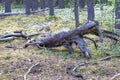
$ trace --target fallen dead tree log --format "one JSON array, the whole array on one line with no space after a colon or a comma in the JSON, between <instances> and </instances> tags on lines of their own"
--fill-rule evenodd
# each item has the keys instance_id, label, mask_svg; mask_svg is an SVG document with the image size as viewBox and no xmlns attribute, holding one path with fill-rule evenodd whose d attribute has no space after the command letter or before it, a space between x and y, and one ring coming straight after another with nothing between
<instances>
[{"instance_id":1,"label":"fallen dead tree log","mask_svg":"<svg viewBox=\"0 0 120 80\"><path fill-rule=\"evenodd\" d=\"M41 32L33 34L28 34L22 31L15 31L12 33L8 33L4 35L0 35L0 41L8 41L16 39L21 37L25 39L26 40L32 39L31 38L32 36L41 35L39 34L44 34L46 33L41 33Z\"/></svg>"},{"instance_id":2,"label":"fallen dead tree log","mask_svg":"<svg viewBox=\"0 0 120 80\"><path fill-rule=\"evenodd\" d=\"M43 48L44 47L49 48L61 46L65 46L69 51L71 53L75 52L74 51L74 49L72 47L72 43L75 43L84 55L86 58L90 58L91 56L91 54L87 46L87 44L84 40L84 38L88 39L93 41L96 47L97 47L96 44L96 42L90 38L89 38L84 35L91 34L92 34L100 37L100 41L103 41L103 38L106 37L114 40L117 41L119 40L119 35L117 35L117 34L106 30L100 29L99 30L99 25L97 21L89 21L84 24L76 28L76 29L65 32L65 31L59 33L54 35L41 38L33 40L29 40L24 46L24 48L25 48L30 45L35 45L39 48Z\"/></svg>"},{"instance_id":3,"label":"fallen dead tree log","mask_svg":"<svg viewBox=\"0 0 120 80\"><path fill-rule=\"evenodd\" d=\"M22 15L27 13L24 12L10 12L6 13L0 13L0 16L5 16L18 15ZM47 8L45 9L43 9L35 11L31 11L31 14L37 13L45 11L46 11L50 10Z\"/></svg>"}]
</instances>

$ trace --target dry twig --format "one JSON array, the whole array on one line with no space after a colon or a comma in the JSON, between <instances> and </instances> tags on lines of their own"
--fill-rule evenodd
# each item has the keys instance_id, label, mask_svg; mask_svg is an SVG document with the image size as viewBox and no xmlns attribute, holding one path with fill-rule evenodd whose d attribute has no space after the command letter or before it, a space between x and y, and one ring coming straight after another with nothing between
<instances>
[{"instance_id":1,"label":"dry twig","mask_svg":"<svg viewBox=\"0 0 120 80\"><path fill-rule=\"evenodd\" d=\"M38 61L37 63L30 67L27 72L26 72L24 76L24 80L27 80L27 76L31 71L37 67L41 67L40 63Z\"/></svg>"},{"instance_id":2,"label":"dry twig","mask_svg":"<svg viewBox=\"0 0 120 80\"><path fill-rule=\"evenodd\" d=\"M109 60L113 58L120 58L120 55L116 55L118 56L108 56L104 58L97 60L99 61L95 61L83 62L79 62L75 64L73 64L75 65L66 69L70 71L68 71L69 73L70 74L75 77L81 77L83 80L84 78L82 74L78 74L76 71L78 67L83 66L90 64L96 64L101 61L105 61ZM120 76L120 73L116 75L111 78L111 80L114 80L115 77Z\"/></svg>"},{"instance_id":3,"label":"dry twig","mask_svg":"<svg viewBox=\"0 0 120 80\"><path fill-rule=\"evenodd\" d=\"M120 76L120 73L119 73L115 75L109 80L113 80L117 77Z\"/></svg>"}]
</instances>

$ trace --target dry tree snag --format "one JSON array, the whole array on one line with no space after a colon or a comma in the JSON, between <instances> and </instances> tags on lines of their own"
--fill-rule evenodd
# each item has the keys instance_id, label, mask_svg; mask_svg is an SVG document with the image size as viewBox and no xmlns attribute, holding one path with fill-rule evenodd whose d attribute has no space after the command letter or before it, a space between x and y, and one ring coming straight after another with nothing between
<instances>
[{"instance_id":1,"label":"dry tree snag","mask_svg":"<svg viewBox=\"0 0 120 80\"><path fill-rule=\"evenodd\" d=\"M100 29L99 30L99 25L97 21L89 21L84 24L80 26L73 30L67 31L66 32L64 31L54 35L41 38L33 40L29 40L24 46L24 48L25 48L30 45L35 45L39 48L43 48L44 47L49 48L61 46L65 46L69 51L71 53L75 52L74 51L74 49L72 47L72 43L75 43L84 55L86 58L90 58L91 56L91 54L87 46L87 44L84 39L85 38L90 40L93 41L93 42L95 46L96 47L97 47L96 42L90 38L89 38L84 35L90 34L94 35L99 36L101 41L102 41L103 37L107 37L117 41L119 40L119 36L116 34L112 32Z\"/></svg>"}]
</instances>

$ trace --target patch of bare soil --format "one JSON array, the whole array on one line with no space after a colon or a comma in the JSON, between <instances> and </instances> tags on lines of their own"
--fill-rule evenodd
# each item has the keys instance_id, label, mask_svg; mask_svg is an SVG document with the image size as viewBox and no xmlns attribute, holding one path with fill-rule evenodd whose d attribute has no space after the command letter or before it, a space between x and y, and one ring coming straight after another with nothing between
<instances>
[{"instance_id":1,"label":"patch of bare soil","mask_svg":"<svg viewBox=\"0 0 120 80\"><path fill-rule=\"evenodd\" d=\"M0 16L0 20L1 20L7 17L3 16Z\"/></svg>"}]
</instances>

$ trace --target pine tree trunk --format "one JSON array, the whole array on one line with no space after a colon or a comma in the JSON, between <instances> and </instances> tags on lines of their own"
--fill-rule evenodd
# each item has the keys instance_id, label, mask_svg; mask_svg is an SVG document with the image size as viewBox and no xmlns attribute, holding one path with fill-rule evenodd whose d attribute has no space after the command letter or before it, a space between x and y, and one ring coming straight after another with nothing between
<instances>
[{"instance_id":1,"label":"pine tree trunk","mask_svg":"<svg viewBox=\"0 0 120 80\"><path fill-rule=\"evenodd\" d=\"M85 0L79 0L79 5L81 9L85 8Z\"/></svg>"},{"instance_id":2,"label":"pine tree trunk","mask_svg":"<svg viewBox=\"0 0 120 80\"><path fill-rule=\"evenodd\" d=\"M49 15L53 16L54 14L54 9L53 0L49 0L49 9L50 7Z\"/></svg>"},{"instance_id":3,"label":"pine tree trunk","mask_svg":"<svg viewBox=\"0 0 120 80\"><path fill-rule=\"evenodd\" d=\"M75 21L75 26L78 27L79 25L79 15L78 6L79 0L75 0L74 3L74 9Z\"/></svg>"},{"instance_id":4,"label":"pine tree trunk","mask_svg":"<svg viewBox=\"0 0 120 80\"><path fill-rule=\"evenodd\" d=\"M5 0L5 13L10 12L11 12L11 0Z\"/></svg>"},{"instance_id":5,"label":"pine tree trunk","mask_svg":"<svg viewBox=\"0 0 120 80\"><path fill-rule=\"evenodd\" d=\"M65 7L64 0L58 0L58 4L60 9L66 8Z\"/></svg>"},{"instance_id":6,"label":"pine tree trunk","mask_svg":"<svg viewBox=\"0 0 120 80\"><path fill-rule=\"evenodd\" d=\"M46 3L45 0L40 0L40 8L43 9L46 7Z\"/></svg>"},{"instance_id":7,"label":"pine tree trunk","mask_svg":"<svg viewBox=\"0 0 120 80\"><path fill-rule=\"evenodd\" d=\"M100 10L103 10L103 0L100 0Z\"/></svg>"},{"instance_id":8,"label":"pine tree trunk","mask_svg":"<svg viewBox=\"0 0 120 80\"><path fill-rule=\"evenodd\" d=\"M88 16L88 20L94 20L95 17L94 12L94 0L87 0L87 6L88 10L87 8Z\"/></svg>"},{"instance_id":9,"label":"pine tree trunk","mask_svg":"<svg viewBox=\"0 0 120 80\"><path fill-rule=\"evenodd\" d=\"M30 11L32 4L32 0L25 0L25 10L27 11L25 11L28 16L31 12L31 9Z\"/></svg>"},{"instance_id":10,"label":"pine tree trunk","mask_svg":"<svg viewBox=\"0 0 120 80\"><path fill-rule=\"evenodd\" d=\"M32 0L32 7L33 11L34 11L38 10L38 0Z\"/></svg>"}]
</instances>

